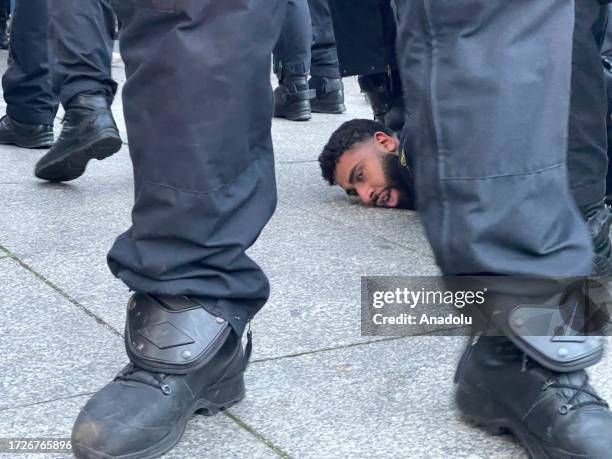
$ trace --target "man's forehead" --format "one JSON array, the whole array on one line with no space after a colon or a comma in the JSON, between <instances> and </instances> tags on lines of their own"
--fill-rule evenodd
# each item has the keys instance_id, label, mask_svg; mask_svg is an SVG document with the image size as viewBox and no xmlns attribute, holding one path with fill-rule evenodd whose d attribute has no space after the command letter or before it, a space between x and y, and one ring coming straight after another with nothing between
<instances>
[{"instance_id":1,"label":"man's forehead","mask_svg":"<svg viewBox=\"0 0 612 459\"><path fill-rule=\"evenodd\" d=\"M336 183L344 188L350 187L349 181L349 177L352 170L357 164L367 156L370 149L369 142L360 142L344 152L338 159L336 164L335 177Z\"/></svg>"}]
</instances>

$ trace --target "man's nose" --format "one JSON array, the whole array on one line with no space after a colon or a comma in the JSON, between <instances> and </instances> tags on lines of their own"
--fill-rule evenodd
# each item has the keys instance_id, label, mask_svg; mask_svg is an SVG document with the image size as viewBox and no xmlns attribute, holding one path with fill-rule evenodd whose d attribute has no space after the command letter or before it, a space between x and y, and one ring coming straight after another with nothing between
<instances>
[{"instance_id":1,"label":"man's nose","mask_svg":"<svg viewBox=\"0 0 612 459\"><path fill-rule=\"evenodd\" d=\"M362 201L362 202L366 204L370 204L375 193L374 188L365 184L355 187L358 195Z\"/></svg>"}]
</instances>

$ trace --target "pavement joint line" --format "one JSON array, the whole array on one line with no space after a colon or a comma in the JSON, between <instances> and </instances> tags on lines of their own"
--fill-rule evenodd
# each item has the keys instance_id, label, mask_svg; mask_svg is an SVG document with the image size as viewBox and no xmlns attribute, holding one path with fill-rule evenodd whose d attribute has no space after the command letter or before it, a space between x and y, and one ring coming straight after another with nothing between
<instances>
[{"instance_id":1,"label":"pavement joint line","mask_svg":"<svg viewBox=\"0 0 612 459\"><path fill-rule=\"evenodd\" d=\"M399 337L389 337L354 343L351 343L340 346L335 346L317 349L279 356L256 359L251 361L252 364L274 361L316 354L321 353L347 349L355 347L391 341L409 337L401 336Z\"/></svg>"},{"instance_id":2,"label":"pavement joint line","mask_svg":"<svg viewBox=\"0 0 612 459\"><path fill-rule=\"evenodd\" d=\"M45 404L52 403L58 401L67 400L84 396L93 396L97 391L93 392L85 392L62 397L55 398L53 399L43 400L35 402L23 404L19 404L2 408L0 408L0 412L16 409L20 409Z\"/></svg>"},{"instance_id":3,"label":"pavement joint line","mask_svg":"<svg viewBox=\"0 0 612 459\"><path fill-rule=\"evenodd\" d=\"M48 286L57 292L64 298L96 321L96 322L105 327L114 334L119 337L123 338L122 334L103 319L90 310L44 276L36 271L26 263L20 259L6 248L0 244L0 249L7 253L9 258L10 258L17 262L20 266L28 271Z\"/></svg>"},{"instance_id":4,"label":"pavement joint line","mask_svg":"<svg viewBox=\"0 0 612 459\"><path fill-rule=\"evenodd\" d=\"M286 452L276 445L239 417L237 415L233 414L227 410L222 413L233 421L240 427L252 435L274 452L279 456L286 459L291 459L291 456Z\"/></svg>"},{"instance_id":5,"label":"pavement joint line","mask_svg":"<svg viewBox=\"0 0 612 459\"><path fill-rule=\"evenodd\" d=\"M351 343L345 345L328 347L279 356L252 360L251 364L273 361L310 355L326 352L348 349L350 348L393 341L418 337L435 336L446 336L440 334L442 333L467 328L464 326L457 326L435 332L427 331L421 333L405 336L399 336L383 337L379 339L374 339L366 341Z\"/></svg>"},{"instance_id":6,"label":"pavement joint line","mask_svg":"<svg viewBox=\"0 0 612 459\"><path fill-rule=\"evenodd\" d=\"M429 253L420 251L412 247L407 246L398 242L387 238L378 234L372 233L368 231L364 231L363 234L374 237L378 238L378 240L384 241L388 243L426 257L434 261L435 261L434 257ZM318 218L329 222L336 223L346 228L355 229L352 226L347 224L340 220L337 220L333 218L316 213L311 213L309 214ZM298 205L291 204L293 208L297 209L303 212L310 212L309 210ZM290 205L284 198L279 200L285 204Z\"/></svg>"}]
</instances>

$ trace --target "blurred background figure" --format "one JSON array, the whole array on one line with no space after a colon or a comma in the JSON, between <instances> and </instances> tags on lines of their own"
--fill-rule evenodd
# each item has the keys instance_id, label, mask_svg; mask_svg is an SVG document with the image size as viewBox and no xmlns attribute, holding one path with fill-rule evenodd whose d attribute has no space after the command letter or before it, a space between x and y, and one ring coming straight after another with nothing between
<instances>
[{"instance_id":1,"label":"blurred background figure","mask_svg":"<svg viewBox=\"0 0 612 459\"><path fill-rule=\"evenodd\" d=\"M612 25L608 22L604 40L601 51L601 56L606 83L607 101L607 115L606 119L607 131L607 152L608 162L606 184L606 200L608 204L612 204ZM610 15L610 6L607 7Z\"/></svg>"},{"instance_id":2,"label":"blurred background figure","mask_svg":"<svg viewBox=\"0 0 612 459\"><path fill-rule=\"evenodd\" d=\"M290 0L286 17L281 35L274 49L274 71L279 80L279 85L275 90L274 116L296 121L310 120L312 112L334 114L339 114L347 111L344 102L344 90L340 74L330 10L328 0Z\"/></svg>"},{"instance_id":3,"label":"blurred background figure","mask_svg":"<svg viewBox=\"0 0 612 459\"><path fill-rule=\"evenodd\" d=\"M50 78L53 92L57 95L65 110L62 130L59 137L48 153L39 160L35 167L35 174L38 178L53 182L68 181L80 177L91 159L101 160L115 153L121 148L122 142L110 108L118 85L111 77L111 63L116 20L109 0L52 0L53 8L49 10L51 66Z\"/></svg>"},{"instance_id":4,"label":"blurred background figure","mask_svg":"<svg viewBox=\"0 0 612 459\"><path fill-rule=\"evenodd\" d=\"M11 13L11 0L0 0L0 49L8 49L9 41L9 21Z\"/></svg>"},{"instance_id":5,"label":"blurred background figure","mask_svg":"<svg viewBox=\"0 0 612 459\"><path fill-rule=\"evenodd\" d=\"M344 89L341 78L339 63L329 0L308 0L312 22L313 38L311 66L311 78L309 82L309 87L316 90L316 97L311 103L313 111L319 113L338 114L346 111L344 104Z\"/></svg>"},{"instance_id":6,"label":"blurred background figure","mask_svg":"<svg viewBox=\"0 0 612 459\"><path fill-rule=\"evenodd\" d=\"M49 63L49 36L47 0L19 0L14 7L11 22L11 33L12 37L10 51L11 62L2 78L3 96L7 105L5 115L0 121L0 144L12 144L27 148L48 148L53 142L53 123L58 105L57 97L52 90Z\"/></svg>"},{"instance_id":7,"label":"blurred background figure","mask_svg":"<svg viewBox=\"0 0 612 459\"><path fill-rule=\"evenodd\" d=\"M115 19L109 0L54 0L52 12L48 10L48 0L18 0L15 5L11 19L12 39L9 54L12 59L2 79L5 100L7 104L6 114L0 121L0 144L12 144L27 148L52 148L36 164L35 175L44 180L55 182L72 180L82 175L89 160L105 158L119 150L122 142L110 108L117 86L111 75L111 64ZM53 123L60 102L65 110L61 134L54 144ZM6 1L3 18L7 16L10 4Z\"/></svg>"},{"instance_id":8,"label":"blurred background figure","mask_svg":"<svg viewBox=\"0 0 612 459\"><path fill-rule=\"evenodd\" d=\"M404 105L401 81L399 75L396 56L397 16L392 4L391 0L364 0L357 2L350 0L330 0L340 73L344 77L356 75L361 89L373 111L374 119L396 132L400 131L404 123Z\"/></svg>"},{"instance_id":9,"label":"blurred background figure","mask_svg":"<svg viewBox=\"0 0 612 459\"><path fill-rule=\"evenodd\" d=\"M273 51L273 68L279 82L278 86L274 91L274 116L288 119L294 121L305 121L311 119L311 101L316 95L315 91L310 89L307 81L311 66L312 24L307 0L288 0L287 13L279 39Z\"/></svg>"}]
</instances>

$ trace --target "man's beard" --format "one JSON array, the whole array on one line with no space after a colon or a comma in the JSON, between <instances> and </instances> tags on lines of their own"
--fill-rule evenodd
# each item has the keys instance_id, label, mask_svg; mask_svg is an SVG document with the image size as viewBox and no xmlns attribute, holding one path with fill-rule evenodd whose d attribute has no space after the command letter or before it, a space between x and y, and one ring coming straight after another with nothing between
<instances>
[{"instance_id":1,"label":"man's beard","mask_svg":"<svg viewBox=\"0 0 612 459\"><path fill-rule=\"evenodd\" d=\"M395 207L413 210L415 209L415 197L414 180L411 173L407 170L402 175L399 155L387 153L382 155L382 165L383 171L387 184L387 188L394 188L398 190L398 201Z\"/></svg>"}]
</instances>

